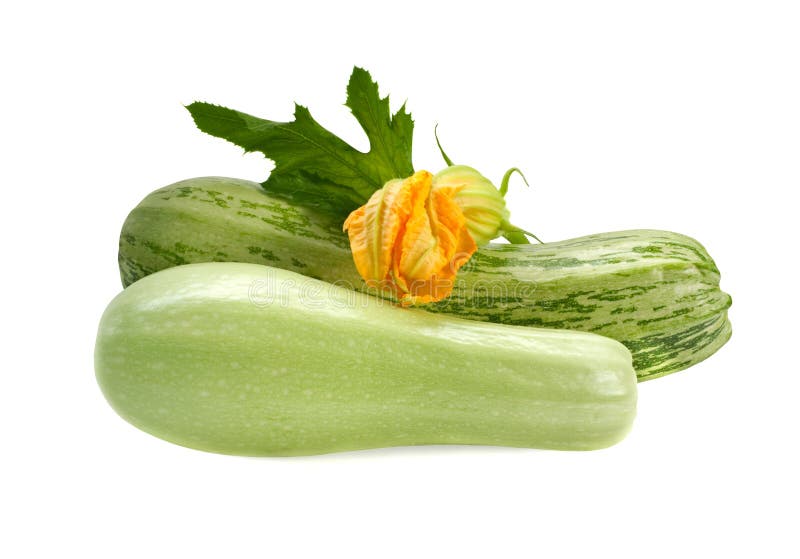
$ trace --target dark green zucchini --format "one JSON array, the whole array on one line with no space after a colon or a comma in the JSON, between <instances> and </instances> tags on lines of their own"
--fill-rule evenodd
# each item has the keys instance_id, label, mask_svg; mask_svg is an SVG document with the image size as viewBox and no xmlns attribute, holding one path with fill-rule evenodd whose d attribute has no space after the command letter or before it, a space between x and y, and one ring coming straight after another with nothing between
<instances>
[{"instance_id":1,"label":"dark green zucchini","mask_svg":"<svg viewBox=\"0 0 800 559\"><path fill-rule=\"evenodd\" d=\"M469 319L515 325L582 330L614 338L630 348L639 380L645 380L684 369L710 356L730 338L731 326L726 314L732 299L719 288L720 274L713 260L697 241L677 233L651 230L634 230L599 234L554 243L523 245L491 244L480 249L460 272L452 296L425 309ZM196 262L225 261L257 263L282 268L357 290L365 289L351 258L347 239L340 224L308 208L289 205L285 201L271 197L256 183L236 179L209 177L182 181L150 193L128 216L120 237L119 264L124 286L164 268Z\"/></svg>"}]
</instances>

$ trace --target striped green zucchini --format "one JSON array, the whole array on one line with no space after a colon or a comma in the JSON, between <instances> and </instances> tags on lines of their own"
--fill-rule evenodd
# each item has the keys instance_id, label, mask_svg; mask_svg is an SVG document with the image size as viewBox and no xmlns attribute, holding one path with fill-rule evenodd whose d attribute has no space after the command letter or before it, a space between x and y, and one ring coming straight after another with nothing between
<instances>
[{"instance_id":1,"label":"striped green zucchini","mask_svg":"<svg viewBox=\"0 0 800 559\"><path fill-rule=\"evenodd\" d=\"M732 299L719 288L719 270L699 242L679 234L665 231L637 230L593 235L565 241L535 245L492 244L480 249L460 272L454 292L447 300L427 306L427 310L483 321L594 332L620 341L631 350L639 381L682 370L710 356L728 340L732 330L726 314ZM260 263L361 290L364 286L356 271L340 224L307 208L292 206L265 193L257 183L235 179L211 177L182 181L150 193L127 217L120 239L119 259L122 281L126 286L145 276L168 267L197 262L226 261Z\"/></svg>"},{"instance_id":2,"label":"striped green zucchini","mask_svg":"<svg viewBox=\"0 0 800 559\"><path fill-rule=\"evenodd\" d=\"M620 440L629 430L636 412L637 386L629 350L614 340L582 332L506 326L465 320L397 307L386 301L285 270L242 263L207 263L175 267L152 275L126 289L109 305L100 323L95 353L97 379L108 401L121 416L147 432L181 445L221 453L251 455L300 455L399 445L440 444L500 445L571 450L601 449Z\"/></svg>"}]
</instances>

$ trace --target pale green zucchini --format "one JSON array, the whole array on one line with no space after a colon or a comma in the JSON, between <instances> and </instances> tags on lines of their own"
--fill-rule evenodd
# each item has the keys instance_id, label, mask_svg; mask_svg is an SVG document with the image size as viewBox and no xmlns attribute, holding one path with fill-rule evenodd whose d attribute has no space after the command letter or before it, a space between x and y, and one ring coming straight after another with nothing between
<instances>
[{"instance_id":1,"label":"pale green zucchini","mask_svg":"<svg viewBox=\"0 0 800 559\"><path fill-rule=\"evenodd\" d=\"M214 452L245 455L300 455L400 445L445 444L495 445L578 450L602 448L619 441L628 431L635 415L636 379L628 349L614 340L584 332L517 327L471 321L394 306L387 301L279 269L249 264L211 263L175 267L150 276L127 288L110 303L100 323L95 352L96 377L108 401L123 418L149 433L178 444Z\"/></svg>"},{"instance_id":2,"label":"pale green zucchini","mask_svg":"<svg viewBox=\"0 0 800 559\"><path fill-rule=\"evenodd\" d=\"M452 297L425 308L464 318L508 324L584 330L621 340L631 351L640 381L687 368L711 355L729 339L732 330L726 314L731 298L719 288L719 270L699 242L679 234L665 231L637 230L600 234L560 242L526 245L491 244L479 250L459 274ZM123 284L127 286L142 277L168 267L195 262L232 261L259 263L282 268L358 290L364 286L354 267L346 238L340 224L311 209L290 205L265 193L258 183L234 179L209 177L182 181L151 193L128 216L120 237L119 262Z\"/></svg>"}]
</instances>

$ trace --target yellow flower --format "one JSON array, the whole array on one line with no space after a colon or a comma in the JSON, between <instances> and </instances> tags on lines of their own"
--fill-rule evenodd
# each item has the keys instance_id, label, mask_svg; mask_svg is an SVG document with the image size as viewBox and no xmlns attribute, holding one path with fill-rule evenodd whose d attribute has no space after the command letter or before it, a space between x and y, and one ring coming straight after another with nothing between
<instances>
[{"instance_id":1,"label":"yellow flower","mask_svg":"<svg viewBox=\"0 0 800 559\"><path fill-rule=\"evenodd\" d=\"M492 182L475 169L464 165L451 165L436 174L433 179L433 189L448 188L455 189L456 193L454 199L464 214L469 232L477 244L481 246L498 237L504 229L511 226L508 222L510 215L502 192L495 187Z\"/></svg>"},{"instance_id":2,"label":"yellow flower","mask_svg":"<svg viewBox=\"0 0 800 559\"><path fill-rule=\"evenodd\" d=\"M445 298L450 294L457 271L478 248L469 231L464 213L455 200L463 185L433 185L433 175L426 171L420 171L405 179L394 179L373 194L365 205L352 212L344 223L344 230L348 232L354 260L359 273L370 287L390 291L404 305L432 302Z\"/></svg>"}]
</instances>

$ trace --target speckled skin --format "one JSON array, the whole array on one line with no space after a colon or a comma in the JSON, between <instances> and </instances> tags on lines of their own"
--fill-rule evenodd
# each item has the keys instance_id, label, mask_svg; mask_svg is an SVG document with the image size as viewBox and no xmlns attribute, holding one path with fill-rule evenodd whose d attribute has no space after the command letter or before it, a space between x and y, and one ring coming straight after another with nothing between
<instances>
[{"instance_id":1,"label":"speckled skin","mask_svg":"<svg viewBox=\"0 0 800 559\"><path fill-rule=\"evenodd\" d=\"M396 307L389 302L283 270L250 264L210 263L181 266L155 273L133 284L110 303L100 323L95 352L96 377L109 403L126 420L149 433L178 444L214 452L245 455L301 455L399 445L442 444L500 445L560 449L592 449L606 447L620 440L629 430L635 414L637 389L629 351L616 341L588 333L490 324Z\"/></svg>"}]
</instances>

